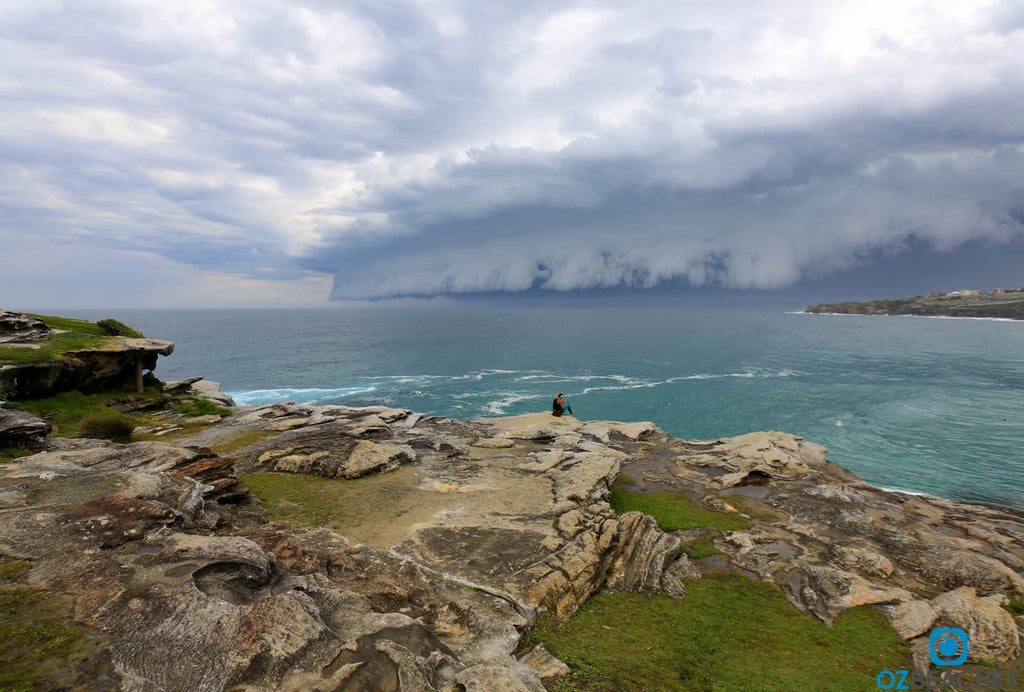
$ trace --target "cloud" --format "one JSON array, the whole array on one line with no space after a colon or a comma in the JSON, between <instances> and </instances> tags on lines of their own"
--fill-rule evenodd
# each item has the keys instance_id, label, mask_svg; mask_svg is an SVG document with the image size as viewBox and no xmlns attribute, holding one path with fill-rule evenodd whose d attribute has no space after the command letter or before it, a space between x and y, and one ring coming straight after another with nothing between
<instances>
[{"instance_id":1,"label":"cloud","mask_svg":"<svg viewBox=\"0 0 1024 692\"><path fill-rule=\"evenodd\" d=\"M57 245L89 252L133 252L155 267L226 278L273 302L277 293L252 286L322 286L310 277L334 275L332 297L345 300L463 293L677 285L772 289L828 274L919 243L950 253L972 241L1019 243L1024 235L1024 96L1022 16L1014 3L779 3L577 2L472 3L467 0L382 2L182 1L167 5L107 1L88 3L0 3L0 230L9 240L40 235Z\"/></svg>"}]
</instances>

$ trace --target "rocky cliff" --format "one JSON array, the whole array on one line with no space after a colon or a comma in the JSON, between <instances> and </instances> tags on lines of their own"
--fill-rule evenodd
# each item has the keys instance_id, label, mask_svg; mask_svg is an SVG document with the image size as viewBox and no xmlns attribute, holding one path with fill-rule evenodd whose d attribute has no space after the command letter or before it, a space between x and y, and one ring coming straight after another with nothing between
<instances>
[{"instance_id":1,"label":"rocky cliff","mask_svg":"<svg viewBox=\"0 0 1024 692\"><path fill-rule=\"evenodd\" d=\"M51 329L42 319L15 312L0 310L0 399L45 398L61 392L76 390L91 392L136 386L140 388L144 371L154 371L159 356L169 356L174 350L173 342L153 339L103 335L95 323L74 320L89 330L83 332L87 346L77 346L68 339L64 348L52 343L55 337L67 332Z\"/></svg>"},{"instance_id":2,"label":"rocky cliff","mask_svg":"<svg viewBox=\"0 0 1024 692\"><path fill-rule=\"evenodd\" d=\"M280 404L246 409L175 444L50 440L42 452L0 466L0 564L8 589L42 589L67 602L70 621L83 632L92 654L46 674L48 685L151 690L543 690L542 676L558 674L559 662L525 646L530 626L544 610L566 619L589 596L602 587L685 598L689 581L723 569L779 584L795 608L826 622L859 604L877 604L927 667L927 631L934 626L959 626L970 632L972 657L1000 663L1020 655L1019 625L999 603L1024 596L1024 518L1011 511L880 491L826 460L824 448L788 434L770 432L714 441L686 441L669 436L649 423L582 422L543 414L461 421L388 408L312 407ZM679 553L683 533L666 533L640 512L617 514L609 506L609 487L624 470L643 488L672 488L716 511L747 515L749 529L707 532L720 554L694 561ZM349 515L340 529L274 524L237 475L252 472L324 477L372 511ZM208 449L235 444L235 452L220 457Z\"/></svg>"}]
</instances>

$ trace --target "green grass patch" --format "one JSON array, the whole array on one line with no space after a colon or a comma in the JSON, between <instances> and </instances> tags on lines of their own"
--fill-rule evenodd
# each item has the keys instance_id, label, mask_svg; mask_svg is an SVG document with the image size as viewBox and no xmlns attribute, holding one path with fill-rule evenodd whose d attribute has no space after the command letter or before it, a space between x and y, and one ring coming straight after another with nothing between
<instances>
[{"instance_id":1,"label":"green grass patch","mask_svg":"<svg viewBox=\"0 0 1024 692\"><path fill-rule=\"evenodd\" d=\"M102 320L98 323L84 320L26 313L27 315L41 319L51 328L61 332L52 334L48 338L35 342L40 348L0 346L0 361L15 364L38 363L56 359L68 351L93 348L103 345L114 335L137 337L143 336L140 332L115 320Z\"/></svg>"},{"instance_id":2,"label":"green grass patch","mask_svg":"<svg viewBox=\"0 0 1024 692\"><path fill-rule=\"evenodd\" d=\"M48 418L53 428L52 435L67 437L78 435L83 421L89 418L124 418L133 425L144 425L150 422L149 416L124 414L117 408L152 406L157 407L167 398L159 390L159 386L149 386L141 396L132 390L91 394L84 394L77 390L58 394L48 398L23 400L17 402L20 408L35 415Z\"/></svg>"},{"instance_id":3,"label":"green grass patch","mask_svg":"<svg viewBox=\"0 0 1024 692\"><path fill-rule=\"evenodd\" d=\"M0 347L0 361L14 364L39 363L56 359L66 352L100 346L112 337L78 332L65 332L54 334L44 340L37 342L41 348L15 347Z\"/></svg>"},{"instance_id":4,"label":"green grass patch","mask_svg":"<svg viewBox=\"0 0 1024 692\"><path fill-rule=\"evenodd\" d=\"M26 315L43 320L51 329L105 336L109 334L97 323L92 321L54 316L25 313Z\"/></svg>"},{"instance_id":5,"label":"green grass patch","mask_svg":"<svg viewBox=\"0 0 1024 692\"><path fill-rule=\"evenodd\" d=\"M1007 603L1003 604L1003 607L1013 615L1024 615L1024 600L1021 600L1010 598Z\"/></svg>"},{"instance_id":6,"label":"green grass patch","mask_svg":"<svg viewBox=\"0 0 1024 692\"><path fill-rule=\"evenodd\" d=\"M775 584L752 582L738 575L722 574L687 583L688 597L678 601L660 597L647 599L638 594L615 592L592 597L561 627L549 616L542 617L531 637L573 668L571 674L550 684L549 689L561 691L626 692L645 690L790 692L794 690L836 691L877 690L876 676L881 670L911 667L908 650L882 615L867 607L853 609L840 616L831 629L794 609Z\"/></svg>"},{"instance_id":7,"label":"green grass patch","mask_svg":"<svg viewBox=\"0 0 1024 692\"><path fill-rule=\"evenodd\" d=\"M365 520L366 513L373 510L361 503L355 489L356 482L299 474L260 473L239 477L264 504L271 520L281 523L306 526L322 526L342 531Z\"/></svg>"},{"instance_id":8,"label":"green grass patch","mask_svg":"<svg viewBox=\"0 0 1024 692\"><path fill-rule=\"evenodd\" d=\"M180 405L175 409L180 413L188 417L195 417L207 415L217 415L223 417L229 416L233 413L229 409L222 407L210 401L202 399L196 399Z\"/></svg>"},{"instance_id":9,"label":"green grass patch","mask_svg":"<svg viewBox=\"0 0 1024 692\"><path fill-rule=\"evenodd\" d=\"M64 689L59 679L75 668L84 655L82 630L67 623L65 614L71 609L61 599L44 591L28 588L0 588L0 690Z\"/></svg>"},{"instance_id":10,"label":"green grass patch","mask_svg":"<svg viewBox=\"0 0 1024 692\"><path fill-rule=\"evenodd\" d=\"M0 448L0 463L8 462L16 459L34 454L32 451L19 447L9 447L5 448Z\"/></svg>"},{"instance_id":11,"label":"green grass patch","mask_svg":"<svg viewBox=\"0 0 1024 692\"><path fill-rule=\"evenodd\" d=\"M666 531L683 530L704 527L716 528L724 531L745 529L749 524L744 518L732 513L726 514L710 510L691 500L685 493L679 492L637 493L628 491L618 483L611 490L611 506L616 512L639 511L654 518L662 529Z\"/></svg>"},{"instance_id":12,"label":"green grass patch","mask_svg":"<svg viewBox=\"0 0 1024 692\"><path fill-rule=\"evenodd\" d=\"M680 548L680 552L686 554L691 560L697 560L712 556L721 552L712 545L715 536L707 535L687 544L683 544Z\"/></svg>"}]
</instances>

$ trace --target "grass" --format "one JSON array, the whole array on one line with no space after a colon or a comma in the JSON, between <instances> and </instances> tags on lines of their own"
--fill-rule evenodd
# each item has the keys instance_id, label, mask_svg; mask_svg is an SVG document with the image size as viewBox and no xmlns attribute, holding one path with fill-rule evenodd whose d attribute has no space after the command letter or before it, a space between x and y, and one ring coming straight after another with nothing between
<instances>
[{"instance_id":1,"label":"grass","mask_svg":"<svg viewBox=\"0 0 1024 692\"><path fill-rule=\"evenodd\" d=\"M4 558L0 558L0 583L10 580L15 580L26 571L31 568L31 562L20 560L12 560Z\"/></svg>"},{"instance_id":2,"label":"grass","mask_svg":"<svg viewBox=\"0 0 1024 692\"><path fill-rule=\"evenodd\" d=\"M66 614L70 609L63 600L49 593L33 588L0 588L0 690L12 691L65 688L58 678L68 675L84 657L83 636L82 631L66 622Z\"/></svg>"},{"instance_id":3,"label":"grass","mask_svg":"<svg viewBox=\"0 0 1024 692\"><path fill-rule=\"evenodd\" d=\"M238 477L249 487L251 492L261 499L272 521L294 525L318 527L322 526L342 531L361 523L381 510L381 506L365 493L360 492L359 488L369 484L353 480L333 479L301 474L259 473Z\"/></svg>"},{"instance_id":4,"label":"grass","mask_svg":"<svg viewBox=\"0 0 1024 692\"><path fill-rule=\"evenodd\" d=\"M726 514L710 510L691 500L684 492L637 493L629 491L618 482L611 490L611 506L616 512L639 511L654 518L662 529L666 531L684 530L705 527L715 528L724 531L746 529L749 524L744 518L732 513Z\"/></svg>"},{"instance_id":5,"label":"grass","mask_svg":"<svg viewBox=\"0 0 1024 692\"><path fill-rule=\"evenodd\" d=\"M712 556L721 553L718 549L714 548L712 544L714 537L713 535L705 535L698 539L687 544L681 546L680 551L688 556L691 560L697 560Z\"/></svg>"},{"instance_id":6,"label":"grass","mask_svg":"<svg viewBox=\"0 0 1024 692\"><path fill-rule=\"evenodd\" d=\"M0 448L0 463L12 461L16 459L34 454L32 451L19 447L9 447L5 448Z\"/></svg>"},{"instance_id":7,"label":"grass","mask_svg":"<svg viewBox=\"0 0 1024 692\"><path fill-rule=\"evenodd\" d=\"M238 477L262 501L272 521L288 524L310 526L324 526L336 529L342 529L354 522L353 511L356 507L347 507L345 501L339 501L343 496L343 486L346 482L322 477L292 474L260 473Z\"/></svg>"},{"instance_id":8,"label":"grass","mask_svg":"<svg viewBox=\"0 0 1024 692\"><path fill-rule=\"evenodd\" d=\"M139 415L124 415L116 407L127 406L159 405L165 398L157 386L149 386L141 396L132 390L91 394L84 394L76 390L62 393L44 399L22 400L17 402L18 407L35 415L48 418L53 428L52 434L56 436L69 437L79 434L82 422L89 418L126 418L134 425L143 425L151 421L148 417Z\"/></svg>"},{"instance_id":9,"label":"grass","mask_svg":"<svg viewBox=\"0 0 1024 692\"><path fill-rule=\"evenodd\" d=\"M36 363L57 359L65 352L100 346L110 340L112 333L143 336L139 332L114 320L103 320L99 323L83 320L26 313L28 316L42 319L49 327L62 332L52 334L46 339L36 342L41 348L11 347L0 347L0 361L17 364Z\"/></svg>"},{"instance_id":10,"label":"grass","mask_svg":"<svg viewBox=\"0 0 1024 692\"><path fill-rule=\"evenodd\" d=\"M178 406L176 410L180 413L188 417L195 417L207 415L217 415L223 417L231 416L232 412L228 409L220 406L212 402L202 399L197 399Z\"/></svg>"},{"instance_id":11,"label":"grass","mask_svg":"<svg viewBox=\"0 0 1024 692\"><path fill-rule=\"evenodd\" d=\"M571 674L550 684L549 689L561 691L622 692L641 690L789 692L793 690L831 691L878 690L874 679L880 670L910 667L908 650L882 615L864 606L845 612L831 629L794 609L775 584L753 582L732 574L717 574L687 584L688 598L677 601L658 596L649 600L637 594L617 592L592 597L561 627L549 616L542 617L531 637L573 668Z\"/></svg>"},{"instance_id":12,"label":"grass","mask_svg":"<svg viewBox=\"0 0 1024 692\"><path fill-rule=\"evenodd\" d=\"M1010 598L1007 603L1002 606L1013 615L1024 615L1024 600L1019 600L1012 598Z\"/></svg>"},{"instance_id":13,"label":"grass","mask_svg":"<svg viewBox=\"0 0 1024 692\"><path fill-rule=\"evenodd\" d=\"M241 480L262 503L272 521L295 526L326 527L341 533L351 540L379 548L386 548L400 541L405 534L403 526L416 520L411 517L420 517L425 520L437 511L435 494L418 490L419 478L411 467L406 466L389 473L369 475L354 479L333 479L302 474L274 473L261 473L239 476Z\"/></svg>"},{"instance_id":14,"label":"grass","mask_svg":"<svg viewBox=\"0 0 1024 692\"><path fill-rule=\"evenodd\" d=\"M40 363L56 359L68 351L97 347L105 343L111 337L78 332L66 332L51 335L48 339L38 342L41 347L37 349L22 347L0 347L0 362L19 364L34 363Z\"/></svg>"}]
</instances>

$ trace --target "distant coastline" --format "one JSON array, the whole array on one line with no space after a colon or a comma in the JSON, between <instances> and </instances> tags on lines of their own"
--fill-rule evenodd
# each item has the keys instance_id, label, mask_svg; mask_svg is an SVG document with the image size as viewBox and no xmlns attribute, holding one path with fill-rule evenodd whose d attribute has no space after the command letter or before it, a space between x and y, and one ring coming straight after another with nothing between
<instances>
[{"instance_id":1,"label":"distant coastline","mask_svg":"<svg viewBox=\"0 0 1024 692\"><path fill-rule=\"evenodd\" d=\"M962 290L946 293L935 292L906 299L814 304L806 308L806 313L827 314L890 315L911 316L1003 319L1024 320L1024 288L998 289L986 292L972 289Z\"/></svg>"}]
</instances>

